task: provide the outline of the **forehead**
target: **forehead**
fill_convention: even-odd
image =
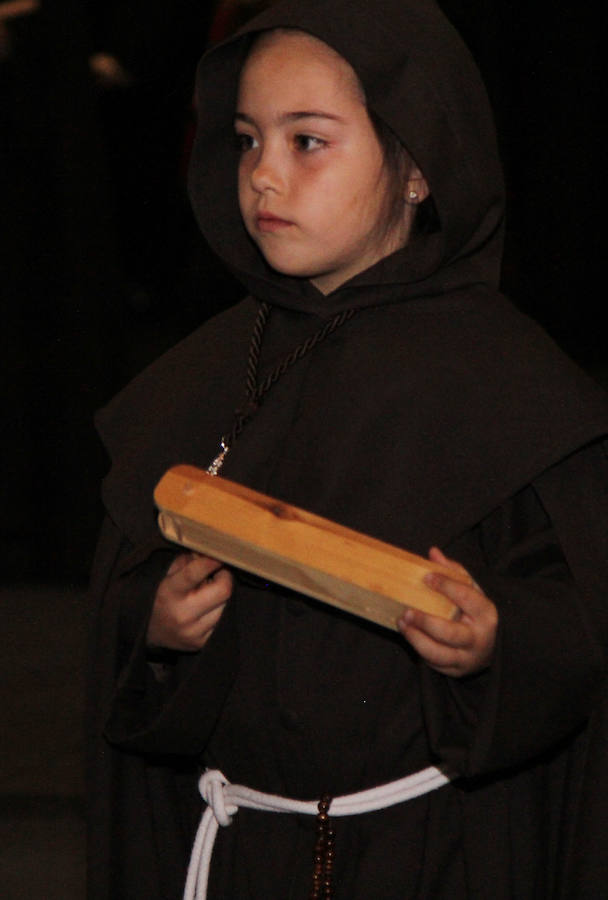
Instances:
[[[317,102],[364,102],[364,96],[355,72],[347,61],[322,41],[304,32],[287,29],[278,29],[264,33],[257,37],[244,63],[239,80],[239,103],[245,98],[261,94],[297,97],[298,93],[316,94]]]

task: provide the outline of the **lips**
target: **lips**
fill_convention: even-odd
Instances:
[[[275,232],[291,226],[292,223],[287,220],[282,219],[268,212],[261,212],[256,215],[255,223],[259,231],[264,232]]]

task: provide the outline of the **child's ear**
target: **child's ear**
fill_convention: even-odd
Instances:
[[[414,164],[410,171],[406,187],[405,200],[406,204],[413,205],[417,205],[427,198],[430,192],[427,182],[419,168]]]

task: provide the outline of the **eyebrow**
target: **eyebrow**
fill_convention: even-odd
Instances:
[[[297,121],[310,118],[318,118],[341,122],[345,121],[342,117],[329,113],[318,110],[304,110],[285,113],[281,114],[278,121],[281,124],[288,122]],[[235,117],[235,121],[241,121],[248,124],[256,125],[254,118],[244,113],[236,112]]]

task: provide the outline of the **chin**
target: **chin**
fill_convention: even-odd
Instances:
[[[283,258],[277,257],[270,253],[265,253],[261,247],[260,251],[268,265],[275,271],[283,275],[298,278],[309,279],[315,277],[317,273],[307,268],[292,261],[286,260]]]

